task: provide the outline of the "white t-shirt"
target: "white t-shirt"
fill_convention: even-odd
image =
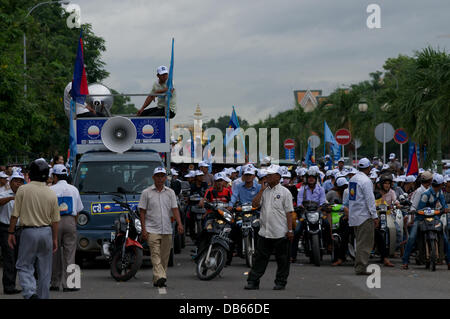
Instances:
[[[82,203],[80,195],[78,190],[75,186],[68,184],[66,181],[62,180],[56,184],[50,187],[55,193],[58,199],[58,203],[60,211],[61,216],[68,215],[76,216],[84,207]]]
[[[66,87],[64,93],[64,101],[65,111],[68,116],[69,116],[70,112],[70,108],[71,96],[69,93],[71,89],[71,84],[73,83],[69,83]],[[77,115],[89,112],[89,110],[85,107],[87,106],[77,103],[76,104],[76,115]]]
[[[10,220],[14,206],[14,200],[10,201],[4,205],[0,205],[0,221],[1,223],[9,225],[10,224]],[[4,198],[12,196],[15,196],[14,192],[11,190],[3,192],[0,193],[0,198]]]

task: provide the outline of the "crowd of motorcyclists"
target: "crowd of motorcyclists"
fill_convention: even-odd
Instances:
[[[294,239],[291,245],[290,262],[295,264],[299,252],[303,252],[313,264],[320,265],[323,255],[330,254],[333,266],[339,266],[349,259],[354,259],[356,246],[353,229],[348,223],[349,209],[349,180],[358,172],[356,168],[344,165],[344,158],[332,163],[328,154],[320,164],[307,166],[304,162],[289,166],[282,166],[283,172],[281,184],[291,192],[295,209],[293,221]],[[395,267],[389,258],[402,257],[402,268],[407,269],[411,253],[415,254],[417,264],[427,264],[425,247],[417,240],[420,217],[415,216],[414,212],[428,208],[441,209],[448,213],[447,204],[450,200],[450,165],[446,164],[442,175],[421,169],[418,175],[406,175],[405,168],[395,159],[395,155],[391,154],[389,164],[383,164],[377,158],[373,159],[369,176],[373,183],[373,190],[376,200],[377,212],[383,216],[375,231],[374,246],[370,257],[379,258],[379,262],[388,267]],[[185,181],[185,193],[178,191],[186,200],[185,219],[187,231],[194,240],[197,247],[192,253],[195,258],[208,240],[205,226],[212,210],[204,207],[206,202],[222,202],[224,207],[236,217],[231,225],[230,238],[230,249],[227,253],[227,265],[231,264],[234,255],[245,259],[248,248],[244,247],[242,224],[238,213],[242,206],[250,204],[265,182],[266,170],[270,163],[270,158],[257,167],[252,162],[241,166],[224,168],[220,171],[208,162],[200,162],[197,169],[191,165],[191,169],[183,173],[181,179]],[[449,271],[448,237],[447,214],[443,214],[439,222],[443,224],[437,264],[442,264],[445,258]],[[180,179],[176,170],[172,169],[172,186],[180,190]],[[313,212],[319,216],[318,226],[314,226]],[[258,215],[258,208],[254,206],[252,215]],[[256,242],[258,229],[254,228],[253,232]],[[428,202],[424,202],[422,194],[428,195]],[[200,220],[201,227],[194,226]],[[318,233],[318,240],[315,239],[314,233]]]

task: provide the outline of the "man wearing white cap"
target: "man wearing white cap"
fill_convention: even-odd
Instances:
[[[0,193],[2,193],[8,190],[9,190],[8,181],[9,176],[3,171],[1,171],[0,174]]]
[[[391,153],[389,157],[389,161],[388,165],[391,171],[396,174],[399,174],[400,170],[402,166],[400,162],[397,159],[396,161],[396,157],[395,153]]]
[[[149,96],[146,99],[140,110],[137,113],[137,115],[142,116],[164,116],[167,108],[167,96],[158,96],[157,106],[152,108],[144,109],[156,98],[155,94],[163,94],[167,93],[168,89],[167,83],[169,70],[166,66],[161,66],[157,68],[157,74],[158,80],[154,82],[152,89]],[[174,87],[171,92],[172,94],[170,101],[170,118],[174,117],[176,113],[176,95]]]
[[[374,232],[379,222],[375,204],[375,200],[372,181],[368,178],[371,168],[371,162],[366,158],[362,158],[358,164],[358,168],[359,172],[352,177],[349,182],[349,225],[355,228],[357,249],[355,259],[355,273],[358,275],[370,275],[371,273],[367,272],[367,267],[369,259],[374,243]]]
[[[77,244],[77,217],[79,212],[84,209],[79,192],[77,188],[67,183],[68,173],[67,168],[61,164],[55,164],[52,171],[54,185],[50,187],[55,193],[58,199],[58,203],[61,217],[58,229],[58,248],[56,252],[53,256],[52,267],[52,274],[50,291],[59,291],[61,283],[64,292],[77,291],[80,288],[67,288],[67,281],[68,275],[67,270],[67,266],[75,263],[75,256]]]
[[[268,185],[263,185],[261,189],[252,202],[252,206],[256,208],[261,207],[260,218],[261,223],[254,264],[248,276],[246,289],[259,289],[260,278],[264,275],[272,251],[275,251],[277,263],[277,269],[274,290],[281,290],[285,289],[289,272],[289,248],[294,236],[292,226],[293,228],[292,213],[294,212],[293,205],[293,199],[289,190],[280,184],[282,172],[279,166],[272,164],[267,170]]]
[[[178,173],[175,169],[172,168],[171,171],[172,178],[170,182],[170,187],[175,193],[177,197],[181,192],[181,183],[178,179],[179,174]]]
[[[441,207],[444,208],[446,213],[450,212],[450,210],[448,207],[443,194],[442,187],[444,183],[444,179],[442,175],[438,174],[434,174],[432,178],[431,186],[426,191],[421,194],[419,202],[417,206],[417,211],[421,210],[427,207],[433,209],[437,209],[437,205],[439,201]],[[424,216],[416,215],[415,217],[414,224],[409,234],[408,240],[402,260],[403,264],[401,269],[408,269],[409,259],[412,249],[416,241],[417,233],[420,221],[424,221]],[[450,247],[448,243],[448,238],[446,232],[443,232],[444,248],[446,252],[446,262],[448,266],[448,270],[450,270]]]
[[[165,186],[167,177],[165,167],[156,167],[153,174],[154,185],[147,188],[142,192],[138,206],[140,213],[140,218],[141,222],[144,226],[142,230],[142,238],[147,241],[151,254],[151,260],[153,267],[153,285],[156,287],[165,287],[167,279],[167,270],[170,253],[172,246],[172,234],[173,232],[171,218],[173,216],[177,223],[177,229],[179,234],[183,234],[184,230],[181,220],[175,193],[173,190]]]
[[[208,172],[209,166],[207,162],[205,161],[201,161],[198,165],[200,171],[202,171],[205,177],[204,176],[204,180],[208,185],[208,187],[211,187],[213,185],[214,181],[214,176]]]
[[[10,186],[11,188],[7,191],[0,193],[0,244],[3,260],[3,276],[2,280],[3,286],[3,290],[5,294],[16,294],[22,292],[16,288],[16,275],[17,273],[15,265],[17,260],[18,252],[17,246],[12,249],[8,244],[8,230],[14,205],[15,195],[19,187],[24,184],[24,177],[21,173],[16,171],[11,177]]]

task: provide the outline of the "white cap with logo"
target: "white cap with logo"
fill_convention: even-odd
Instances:
[[[52,173],[52,174],[61,175],[68,175],[68,172],[66,166],[62,164],[56,164],[53,166]]]
[[[162,65],[161,67],[160,65],[157,69],[157,73],[158,75],[167,74],[168,72],[168,70],[166,66]]]
[[[155,175],[161,173],[165,174],[167,173],[165,168],[163,167],[158,167],[154,169],[153,175]]]
[[[371,164],[370,160],[366,158],[363,158],[359,160],[358,164],[358,168],[364,169],[370,167],[371,165]]]
[[[389,159],[395,159],[396,157],[394,153],[391,153],[389,157]]]

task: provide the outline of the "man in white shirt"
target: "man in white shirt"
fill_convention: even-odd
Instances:
[[[349,226],[355,227],[356,239],[355,274],[360,275],[370,275],[371,273],[367,272],[367,267],[369,260],[370,254],[374,244],[374,232],[379,222],[375,204],[375,200],[372,181],[368,178],[371,168],[371,162],[366,158],[362,158],[358,164],[359,172],[352,177],[349,182]]]
[[[275,250],[277,265],[277,269],[274,290],[284,290],[289,273],[289,248],[294,236],[293,231],[292,213],[294,212],[292,194],[288,189],[280,184],[282,172],[281,168],[277,165],[272,164],[267,170],[267,180],[268,184],[263,184],[260,191],[253,200],[252,206],[256,208],[261,206],[260,219],[261,223],[254,264],[248,276],[246,289],[252,290],[259,289],[259,283],[260,279],[264,274],[272,251]]]
[[[15,288],[16,284],[16,275],[17,273],[15,265],[17,260],[18,252],[18,246],[15,246],[13,250],[8,244],[8,229],[10,225],[10,221],[13,210],[15,195],[19,187],[24,184],[24,176],[19,172],[14,173],[11,177],[10,185],[10,189],[4,192],[0,193],[0,243],[3,260],[3,277],[2,279],[4,294],[16,294],[22,292]]]
[[[8,186],[8,180],[9,176],[4,172],[2,170],[0,173],[0,193],[6,192],[7,191],[11,189]]]
[[[165,185],[167,177],[165,168],[161,167],[156,167],[153,174],[154,185],[147,188],[142,192],[138,206],[140,213],[140,219],[143,226],[142,235],[143,239],[147,241],[150,251],[153,268],[153,283],[155,287],[165,287],[167,278],[167,270],[170,253],[172,246],[172,228],[171,217],[173,216],[177,222],[178,226],[178,233],[182,234],[184,230],[180,217],[175,192]]]
[[[57,197],[61,217],[58,229],[58,250],[53,254],[52,267],[52,274],[50,291],[59,291],[61,283],[64,292],[77,291],[80,288],[67,288],[67,266],[75,263],[75,258],[77,243],[77,231],[76,226],[78,213],[84,209],[78,189],[72,185],[67,183],[68,174],[67,169],[63,164],[56,164],[53,168],[52,173],[54,185],[50,187],[55,193]]]

